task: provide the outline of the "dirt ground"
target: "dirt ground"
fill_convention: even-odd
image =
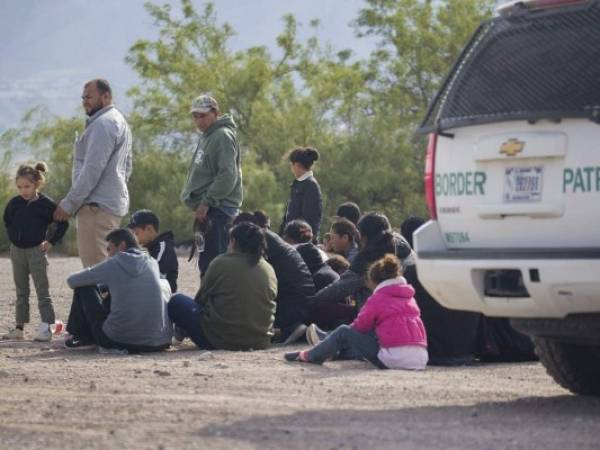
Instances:
[[[61,337],[50,343],[0,342],[0,449],[123,449],[186,449],[190,448],[255,449],[367,448],[444,449],[487,448],[600,449],[600,398],[575,397],[554,383],[539,363],[486,365],[457,368],[428,368],[425,372],[379,371],[362,362],[330,362],[320,367],[283,362],[281,347],[259,352],[200,352],[189,344],[156,355],[102,355],[92,351],[64,350]],[[71,295],[64,276],[80,268],[78,258],[50,258],[51,289],[58,318],[66,319]],[[13,322],[14,298],[9,259],[0,258],[0,327],[2,331]],[[193,294],[197,286],[197,276],[190,264],[181,261],[180,291]],[[32,325],[38,322],[36,301],[32,301]]]

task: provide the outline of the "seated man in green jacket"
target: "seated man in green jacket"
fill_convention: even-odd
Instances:
[[[194,299],[182,294],[178,294],[172,297],[168,306],[168,314],[174,324],[186,333],[199,348],[234,350],[264,349],[269,346],[273,333],[273,325],[275,316],[277,288],[277,279],[273,269],[262,256],[265,249],[265,239],[263,231],[256,225],[243,221],[231,230],[228,253],[219,256],[212,261],[202,281],[202,285]]]

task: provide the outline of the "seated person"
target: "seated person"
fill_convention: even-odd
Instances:
[[[306,324],[309,319],[309,298],[315,294],[315,285],[309,270],[306,264],[296,249],[285,242],[275,233],[267,229],[263,229],[267,246],[266,252],[268,261],[275,271],[277,278],[278,292],[276,300],[277,306],[275,321],[275,326],[280,329],[281,334],[278,340],[286,344],[294,342],[305,335]],[[248,222],[257,223],[254,214],[248,213],[241,213],[235,218],[234,223]]]
[[[321,251],[313,244],[309,242],[297,245],[296,249],[300,254],[307,266],[313,278],[317,291],[329,285],[339,279],[339,275],[328,265],[324,261]]]
[[[314,238],[311,226],[305,221],[301,219],[296,219],[287,223],[284,229],[282,237],[285,242],[293,246],[306,243],[313,243]],[[321,255],[322,260],[326,260],[328,257],[327,253],[315,246]]]
[[[329,246],[334,253],[344,256],[351,263],[358,252],[358,242],[360,238],[355,225],[347,219],[338,217],[332,224],[329,234]]]
[[[276,305],[277,281],[274,270],[264,259],[265,240],[263,231],[255,224],[244,222],[236,225],[231,229],[227,253],[217,256],[210,264],[195,299],[182,294],[177,294],[172,297],[168,306],[168,312],[175,325],[183,330],[199,348],[210,349],[239,350],[264,349],[269,347],[273,333],[273,328]]]
[[[103,262],[73,274],[67,278],[67,283],[75,291],[66,329],[73,336],[65,341],[65,346],[71,348],[95,345],[105,348],[134,351],[157,351],[170,347],[172,332],[172,326],[167,314],[167,302],[171,294],[168,284],[165,280],[161,280],[157,262],[139,247],[135,237],[129,229],[124,228],[111,231],[106,238],[109,257]],[[97,287],[98,283],[107,286],[111,299],[109,311],[102,303],[102,298]]]
[[[140,245],[146,248],[151,256],[158,262],[161,276],[168,281],[173,293],[177,292],[178,262],[174,246],[174,235],[170,230],[159,234],[159,217],[150,210],[138,210],[132,216],[128,226],[134,233]]]
[[[356,226],[361,216],[361,211],[359,207],[356,203],[352,202],[346,202],[339,205],[336,212],[336,216],[341,218],[345,218],[351,222]]]
[[[311,305],[309,322],[316,324],[320,328],[328,330],[333,329],[342,324],[346,324],[351,322],[355,316],[355,307],[344,300],[344,301],[337,303],[322,302]],[[303,258],[312,274],[317,291],[321,290],[341,278],[330,266],[323,261],[317,248],[312,243],[307,243],[296,246],[297,250]]]

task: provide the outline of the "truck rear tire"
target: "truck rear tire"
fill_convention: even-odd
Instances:
[[[576,394],[585,395],[600,395],[600,346],[574,344],[561,341],[556,339],[536,336],[534,340],[536,352],[547,371],[557,383]]]

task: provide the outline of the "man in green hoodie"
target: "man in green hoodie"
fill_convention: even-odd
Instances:
[[[226,252],[228,241],[228,230],[234,217],[238,214],[243,199],[240,149],[236,133],[236,124],[229,114],[219,115],[219,107],[217,101],[209,95],[201,95],[192,102],[191,113],[196,126],[202,133],[191,163],[186,182],[180,197],[185,204],[194,211],[196,221],[204,226],[204,248],[199,255],[198,264],[201,274],[205,274],[209,264],[218,255]]]

